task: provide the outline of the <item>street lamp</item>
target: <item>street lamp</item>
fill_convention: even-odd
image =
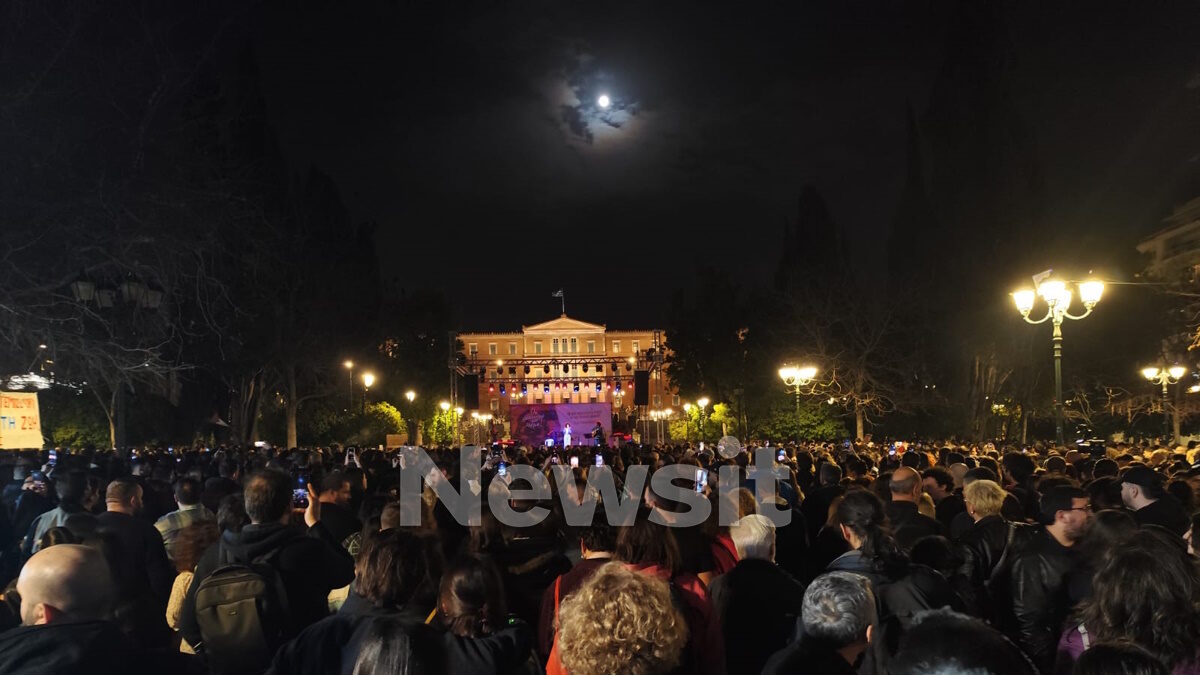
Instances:
[[[685,414],[685,440],[690,442],[690,411],[693,406],[690,402],[684,402],[683,407]]]
[[[700,440],[702,443],[704,439],[706,416],[706,409],[709,403],[709,399],[707,397],[703,397],[697,400],[697,404],[700,410],[699,433]]]
[[[785,365],[778,370],[778,375],[786,386],[793,389],[795,397],[795,412],[799,435],[800,422],[801,388],[810,384],[817,374],[819,369],[811,365],[805,366]],[[802,440],[797,437],[797,441]]]
[[[349,394],[350,396],[347,411],[351,410],[353,406],[354,375],[353,371],[355,365],[351,360],[347,360],[342,364],[349,372]]]
[[[1089,315],[1100,300],[1104,290],[1104,282],[1093,278],[1076,284],[1085,310],[1082,314],[1074,315],[1069,313],[1074,294],[1064,281],[1051,278],[1044,280],[1033,289],[1021,289],[1012,293],[1013,300],[1019,312],[1027,323],[1038,324],[1051,321],[1053,326],[1052,341],[1055,366],[1055,386],[1054,401],[1055,411],[1056,441],[1059,446],[1064,444],[1062,387],[1061,359],[1062,353],[1062,324],[1066,319],[1079,320]],[[1047,305],[1047,312],[1041,319],[1033,320],[1029,316],[1035,304],[1037,296],[1041,297]]]
[[[1161,389],[1163,416],[1163,435],[1164,441],[1169,435],[1172,439],[1172,443],[1178,443],[1178,433],[1171,434],[1169,426],[1169,418],[1167,409],[1168,403],[1168,386],[1176,383],[1188,372],[1184,366],[1175,365],[1168,368],[1163,368],[1151,366],[1142,369],[1141,373],[1143,377],[1152,383],[1161,385]],[[1178,419],[1178,410],[1175,410],[1174,414],[1177,423]]]
[[[444,400],[439,403],[439,406],[443,412],[448,411],[451,407],[449,402]]]
[[[414,391],[410,390],[405,393],[405,397],[410,404],[415,400],[416,395]]]
[[[97,283],[84,271],[73,281],[68,284],[73,299],[82,305],[88,305],[94,302],[97,310],[117,312],[116,320],[106,329],[107,338],[122,342],[131,338],[137,340],[138,336],[137,321],[146,314],[143,310],[158,311],[165,296],[165,291],[155,283],[147,284],[131,273],[118,283],[108,282]],[[115,449],[123,449],[127,444],[127,399],[133,384],[125,378],[119,378],[113,392],[110,420],[111,440]],[[129,352],[150,351],[154,348],[141,348],[140,339],[136,345],[121,345],[122,349]],[[116,367],[126,372],[149,366],[149,362],[129,368]],[[52,363],[44,359],[43,364]]]
[[[366,411],[367,400],[369,393],[369,389],[375,381],[375,377],[371,372],[362,373],[362,379],[364,386],[364,394],[362,406],[362,411],[364,415]]]

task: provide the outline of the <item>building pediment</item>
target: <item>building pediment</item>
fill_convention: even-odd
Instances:
[[[557,335],[578,333],[605,333],[605,326],[601,324],[595,324],[582,321],[562,315],[561,317],[542,323],[522,327],[522,331],[527,335],[532,334],[553,334]]]

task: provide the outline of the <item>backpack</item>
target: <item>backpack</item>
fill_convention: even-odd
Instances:
[[[219,560],[224,563],[200,582],[195,595],[196,619],[203,641],[195,646],[196,652],[206,656],[210,672],[219,675],[236,675],[242,673],[261,673],[269,666],[277,649],[288,636],[288,615],[287,594],[275,564],[279,549],[245,563],[231,562],[222,545],[218,551]]]

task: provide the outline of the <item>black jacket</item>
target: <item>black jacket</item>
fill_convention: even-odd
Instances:
[[[1067,591],[1067,579],[1076,565],[1075,551],[1061,545],[1042,527],[1030,536],[1028,542],[1018,550],[1010,552],[1011,566],[1008,576],[1012,623],[1009,627],[1010,634],[1045,674],[1052,668],[1057,644],[1065,620],[1071,609]]]
[[[1164,528],[1182,537],[1191,526],[1190,518],[1178,501],[1173,496],[1167,495],[1133,512],[1133,516],[1140,526],[1156,525]]]
[[[122,513],[109,511],[97,516],[98,528],[109,535],[116,549],[115,553],[119,559],[112,571],[119,601],[118,615],[122,624],[132,633],[141,645],[151,647],[164,647],[170,643],[173,635],[166,623],[165,611],[176,573],[167,556],[161,535],[153,524],[141,518]]]
[[[1002,599],[992,587],[991,580],[1003,574],[1005,570],[997,570],[1012,531],[1012,545],[1014,551],[1025,545],[1035,531],[1035,527],[1022,523],[1016,523],[1006,520],[1002,515],[986,516],[977,522],[957,542],[963,561],[958,574],[968,581],[970,596],[964,598],[968,605],[982,618],[995,622],[998,618],[997,601]],[[1003,566],[1009,568],[1013,560],[1005,558]]]
[[[123,579],[117,579],[118,583],[129,581],[136,584],[131,590],[139,591],[146,586],[153,595],[155,601],[164,613],[176,573],[166,554],[162,536],[151,522],[119,512],[108,511],[97,516],[99,528],[112,534],[120,548],[119,553],[126,567]]]
[[[906,551],[910,549],[917,540],[925,536],[944,534],[941,524],[936,520],[920,513],[916,504],[912,502],[900,501],[892,501],[886,505],[886,513],[892,527],[897,544]]]
[[[827,521],[829,507],[836,498],[844,494],[845,490],[841,485],[836,484],[832,485],[825,485],[818,487],[806,495],[800,507],[801,511],[804,515],[810,540],[815,540],[818,534]]]
[[[550,587],[558,576],[569,571],[572,565],[563,553],[561,544],[550,536],[515,537],[505,546],[494,553],[494,557],[503,577],[508,611],[532,626],[537,626],[541,611],[541,600],[546,589]]]
[[[352,534],[360,532],[364,528],[361,522],[348,507],[333,503],[322,503],[321,508],[321,523],[328,529],[334,540],[340,543]]]
[[[804,591],[804,587],[776,564],[762,559],[746,559],[739,562],[728,572],[714,579],[709,589],[714,611],[720,620],[726,644],[726,670],[729,675],[758,675],[771,655],[786,646],[792,635],[794,623],[800,615]]]
[[[522,672],[532,652],[532,632],[527,624],[519,622],[482,639],[462,638],[423,623],[423,610],[412,611],[401,608],[364,608],[360,612],[335,614],[314,624],[279,649],[267,675],[351,675],[360,650],[373,621],[380,618],[394,618],[404,624],[409,635],[414,657],[425,674],[497,675]]]
[[[175,653],[140,651],[112,622],[92,621],[18,627],[0,634],[0,675],[134,675],[169,672],[173,675],[202,672],[198,659]]]
[[[962,513],[965,513],[965,502],[960,489],[945,497],[935,505],[936,520],[942,525],[943,533],[949,532],[955,517]]]
[[[202,641],[195,615],[195,595],[199,585],[210,574],[225,563],[220,556],[234,562],[248,562],[280,548],[276,564],[285,589],[294,631],[298,631],[320,620],[328,614],[327,598],[330,590],[348,585],[354,579],[354,560],[330,535],[325,527],[320,522],[306,530],[276,523],[247,525],[240,533],[224,531],[220,540],[206,551],[197,565],[194,578],[182,605],[180,617],[180,631],[191,645]]]
[[[772,656],[762,671],[762,675],[792,675],[798,673],[809,675],[854,675],[857,671],[838,652],[835,646],[815,639],[803,637]]]
[[[906,629],[912,625],[913,617],[919,612],[947,607],[955,611],[962,612],[964,608],[964,603],[960,596],[953,590],[951,584],[943,575],[929,567],[914,564],[909,566],[906,574],[895,582],[884,585],[879,589],[880,598],[888,615],[896,619],[902,629]],[[887,645],[890,653],[898,647],[899,631],[891,637],[892,643]]]

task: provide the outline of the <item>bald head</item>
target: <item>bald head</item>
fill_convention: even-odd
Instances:
[[[106,618],[110,609],[112,584],[110,571],[104,558],[98,550],[83,545],[61,544],[43,549],[32,557],[22,569],[16,586],[21,600],[21,616],[23,625],[36,625],[74,621],[100,620]]]
[[[908,501],[915,502],[919,500],[922,489],[922,480],[920,474],[914,469],[910,467],[901,467],[894,472],[889,482],[889,488],[891,493],[892,501]]]

